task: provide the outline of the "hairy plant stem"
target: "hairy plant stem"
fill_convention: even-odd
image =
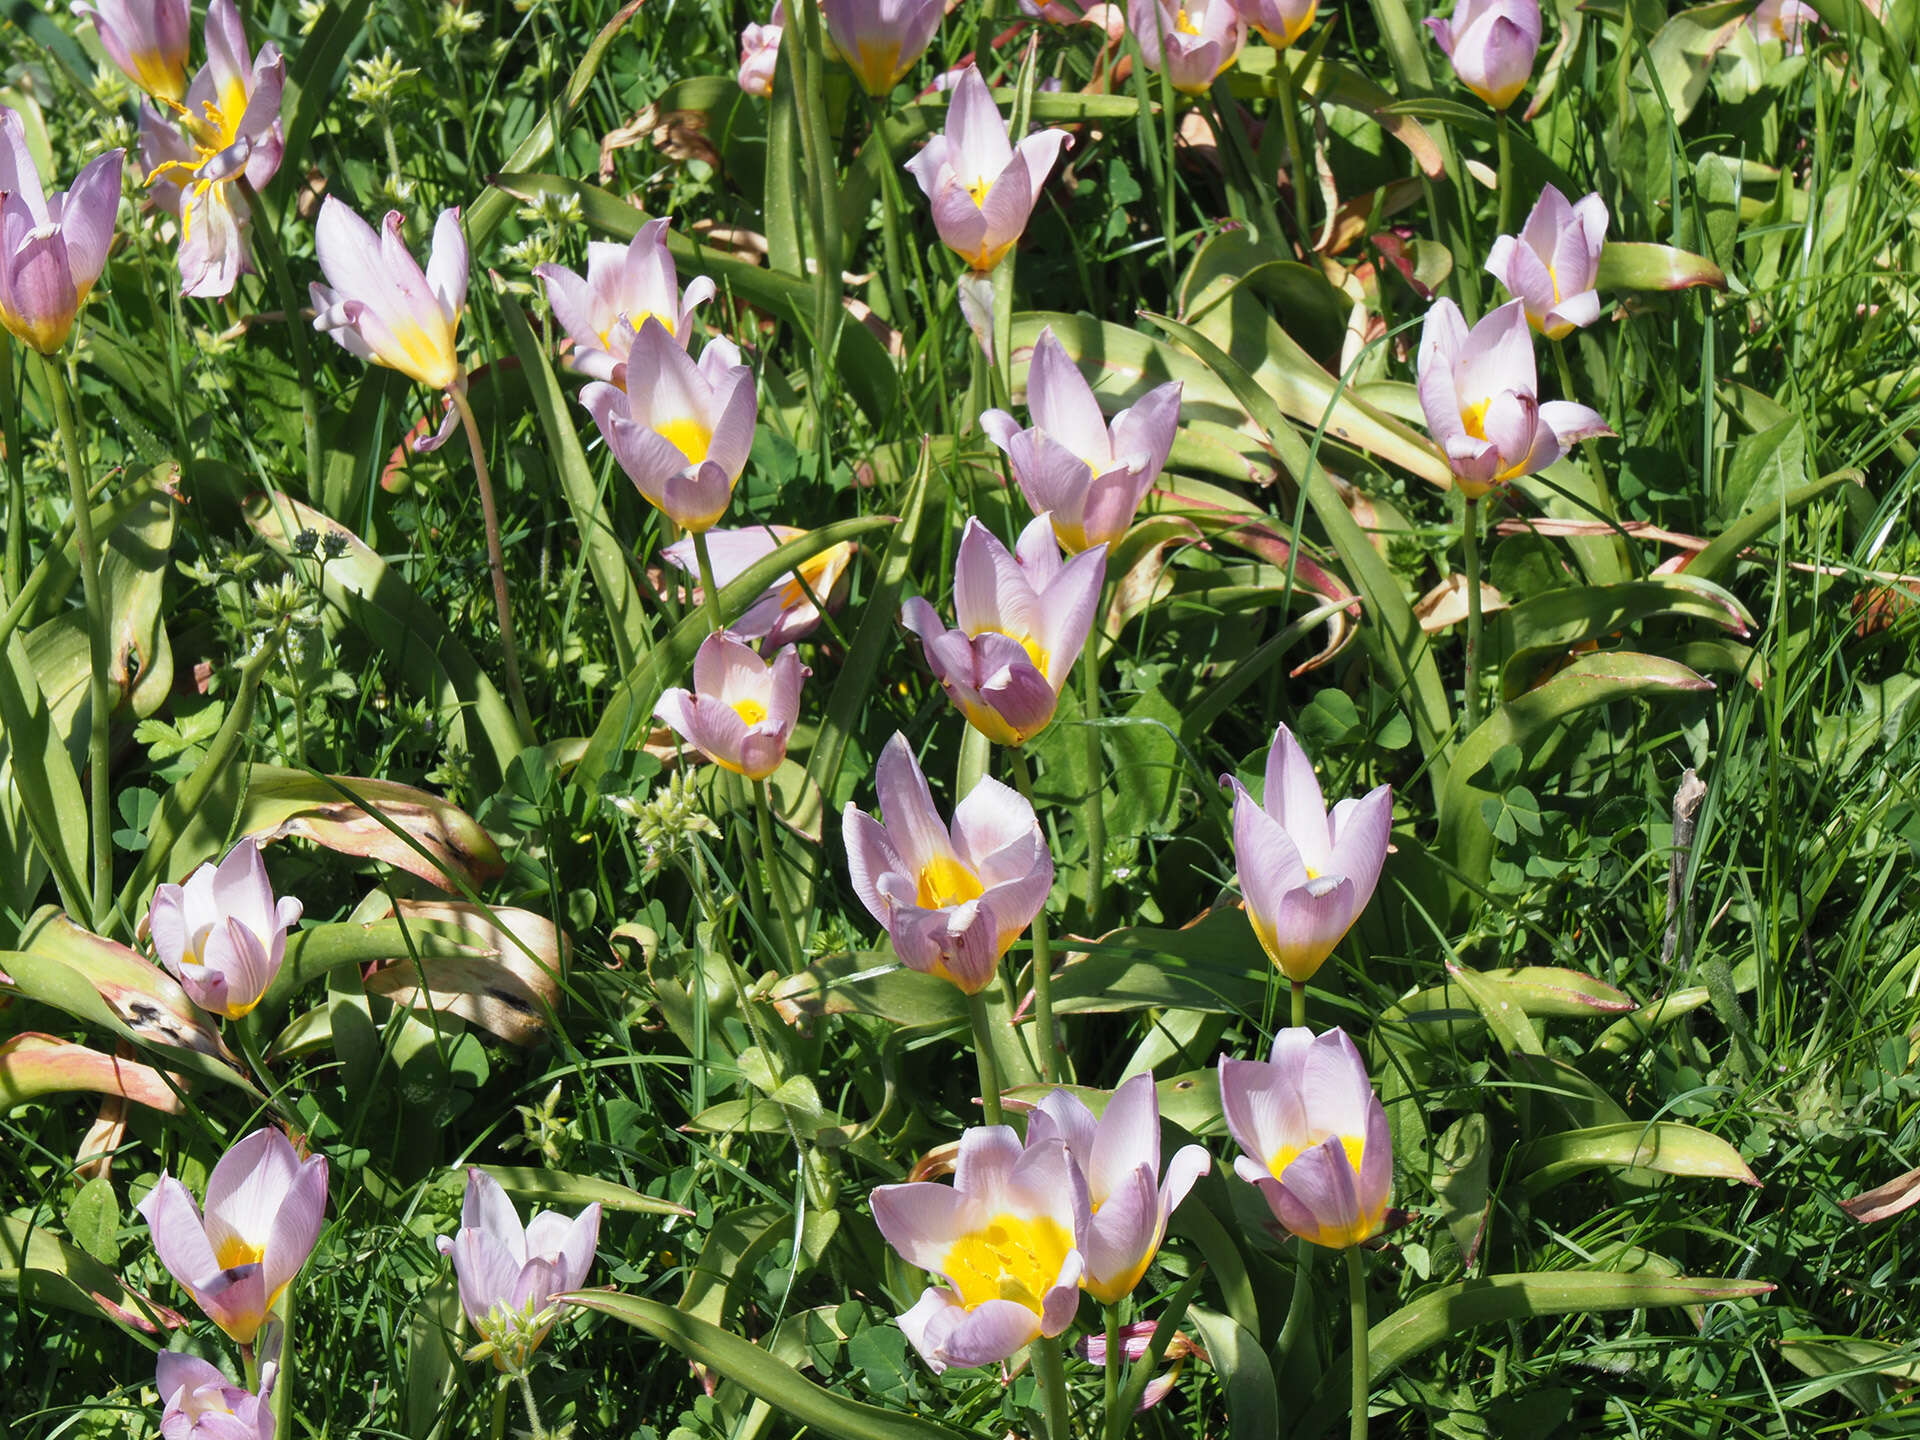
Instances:
[[[1465,707],[1465,730],[1469,735],[1478,727],[1480,716],[1480,673],[1482,638],[1481,562],[1479,544],[1479,499],[1470,497],[1465,500],[1464,531],[1464,551],[1468,609],[1466,648]]]
[[[523,1403],[528,1416],[531,1440],[549,1440],[549,1433],[545,1428],[539,1415],[529,1376],[523,1368],[513,1372],[518,1383]]]
[[[1503,235],[1511,234],[1513,177],[1512,172],[1510,122],[1507,110],[1503,109],[1496,113],[1498,173],[1497,186],[1497,233]]]
[[[1303,1028],[1307,1025],[1306,1012],[1306,1004],[1307,996],[1305,982],[1293,979],[1290,986],[1291,992],[1291,1016],[1290,1023],[1293,1028]]]
[[[1365,1285],[1363,1252],[1357,1245],[1345,1250],[1352,1336],[1351,1344],[1352,1366],[1350,1440],[1366,1440],[1368,1425],[1368,1402],[1370,1391],[1368,1355],[1368,1309]]]
[[[1033,1341],[1030,1348],[1035,1376],[1042,1386],[1045,1402],[1047,1440],[1071,1440],[1070,1400],[1065,1378],[1060,1342],[1057,1338],[1043,1336]]]
[[[1102,925],[1104,908],[1106,827],[1104,809],[1104,754],[1097,722],[1101,713],[1098,647],[1098,619],[1094,631],[1089,637],[1080,662],[1088,794],[1086,805],[1086,830],[1088,841],[1088,871],[1086,897],[1086,922],[1089,932],[1097,934]]]
[[[106,602],[101,575],[101,557],[92,526],[90,488],[84,471],[79,428],[67,372],[61,359],[43,356],[39,358],[51,394],[67,470],[89,642],[89,757],[91,888],[88,897],[90,928],[103,934],[113,895],[109,755],[109,677],[111,661]]]
[[[1294,197],[1295,217],[1303,255],[1312,249],[1310,211],[1309,179],[1312,165],[1302,146],[1298,124],[1299,101],[1297,83],[1288,60],[1287,50],[1276,51],[1275,69],[1279,77],[1281,92],[1278,103],[1288,155]]]
[[[776,845],[771,800],[767,781],[763,779],[753,782],[762,867],[769,889],[769,901],[777,917],[789,973],[796,972],[804,966],[804,951],[797,933]]]
[[[1058,1052],[1051,1005],[1051,966],[1049,933],[1045,902],[1032,921],[1033,943],[1033,985],[1035,1004],[1035,1023],[1039,1033],[1038,1066],[1042,1082],[1051,1084],[1059,1077]],[[1010,761],[1017,788],[1037,814],[1031,770],[1023,748],[1009,747]]]
[[[243,178],[237,182],[250,210],[254,242],[278,293],[288,333],[301,399],[309,502],[320,504],[322,460],[319,432],[319,409],[308,329],[292,279],[274,229],[257,191]]]
[[[718,586],[715,582],[706,531],[693,531],[693,539],[699,577],[703,596],[703,607],[706,611],[711,631],[717,632],[725,628],[720,605]]]
[[[503,658],[510,699],[523,743],[530,743],[535,734],[523,687],[510,608],[497,508],[477,422],[466,394],[464,373],[447,390],[447,395],[459,413],[474,464],[483,517],[497,618],[501,633]]]
[[[1104,1306],[1106,1350],[1104,1372],[1103,1432],[1111,1434],[1114,1428],[1114,1413],[1119,1403],[1122,1377],[1122,1316],[1120,1303],[1114,1303]]]
[[[1002,1124],[1001,1083],[992,1050],[990,1024],[984,991],[967,996],[984,1117],[988,1125]]]

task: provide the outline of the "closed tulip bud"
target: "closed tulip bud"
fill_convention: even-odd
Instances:
[[[756,781],[765,779],[781,765],[797,718],[801,685],[809,673],[791,646],[781,650],[771,663],[764,661],[736,635],[724,630],[710,634],[695,654],[693,691],[678,687],[664,692],[655,710],[655,716],[720,767]]]
[[[1228,1129],[1244,1153],[1235,1163],[1236,1174],[1258,1187],[1279,1223],[1299,1238],[1328,1248],[1345,1249],[1370,1239],[1385,1227],[1393,1173],[1391,1138],[1383,1108],[1353,1042],[1338,1027],[1316,1036],[1306,1028],[1289,1028],[1277,1035],[1269,1062],[1220,1059],[1220,1096]]]
[[[1523,301],[1530,326],[1556,341],[1600,318],[1600,301],[1594,286],[1609,220],[1606,204],[1596,192],[1573,205],[1549,183],[1529,215],[1518,238],[1500,235],[1490,251],[1485,268],[1515,297]]]
[[[845,596],[847,571],[856,548],[852,542],[842,542],[828,547],[772,583],[728,629],[741,640],[763,639],[763,650],[775,649],[810,635],[821,623],[821,605],[837,611]],[[809,533],[796,527],[763,525],[734,530],[717,528],[706,532],[715,584],[723,587],[778,547]],[[697,573],[695,547],[690,537],[672,543],[661,552],[662,558],[687,574]]]
[[[241,840],[218,865],[202,864],[181,884],[160,884],[149,906],[148,927],[158,957],[198,1007],[228,1019],[237,1019],[251,1012],[282,967],[288,928],[299,920],[304,906],[297,898],[275,896],[256,842],[250,838]]]
[[[84,166],[70,190],[47,197],[27,144],[23,122],[15,110],[0,105],[0,326],[45,356],[61,350],[71,331],[80,308],[105,266],[119,201],[123,151],[115,149]]]
[[[73,13],[91,20],[101,44],[111,61],[141,90],[164,101],[180,101],[186,89],[190,25],[188,0],[98,0],[97,4],[75,3]]]
[[[1285,49],[1300,39],[1311,26],[1317,15],[1317,0],[1235,0],[1236,6],[1249,25],[1276,49]]]
[[[950,1366],[977,1367],[1005,1361],[1039,1337],[1060,1335],[1075,1319],[1085,1261],[1079,1245],[1089,1209],[1086,1191],[1058,1140],[1026,1146],[1009,1126],[971,1128],[962,1134],[952,1184],[915,1182],[877,1187],[870,1197],[874,1218],[887,1243],[910,1265],[940,1277],[946,1283],[928,1288],[899,1322],[907,1338],[937,1374]]]
[[[378,234],[350,208],[330,195],[323,203],[316,228],[316,253],[328,283],[309,287],[317,314],[314,325],[361,359],[396,370],[433,389],[446,389],[462,377],[456,336],[468,289],[469,255],[457,208],[443,209],[436,224],[428,264],[423,273],[403,239],[404,216],[389,210]]]
[[[1234,846],[1240,887],[1255,934],[1273,963],[1295,984],[1311,978],[1365,908],[1375,888],[1388,846],[1392,804],[1390,787],[1381,784],[1362,798],[1341,800],[1328,812],[1310,761],[1285,725],[1278,727],[1267,758],[1262,806],[1232,776],[1222,777],[1234,795]]]
[[[181,1183],[165,1173],[139,1205],[160,1261],[214,1322],[238,1344],[251,1344],[270,1311],[311,1253],[322,1226],[327,1193],[327,1164],[321,1156],[300,1160],[290,1142],[278,1130],[262,1129],[240,1141],[217,1162],[207,1181],[204,1214]]]
[[[164,1440],[275,1440],[275,1418],[267,1401],[276,1365],[270,1361],[262,1366],[262,1381],[257,1394],[234,1384],[213,1365],[195,1355],[179,1352],[163,1352],[156,1358],[156,1385],[164,1408],[159,1432]]]
[[[1430,18],[1425,20],[1444,53],[1448,55],[1461,82],[1496,111],[1509,108],[1528,83],[1543,33],[1539,0],[1459,0],[1450,19]]]
[[[833,46],[869,95],[880,97],[888,95],[928,47],[944,13],[943,0],[822,0],[822,9]]]
[[[1069,136],[1061,129],[1042,129],[1012,144],[1005,124],[977,67],[964,67],[953,86],[945,133],[934,137],[906,166],[928,198],[940,239],[977,273],[992,270],[1021,237],[1045,182]]]
[[[515,1207],[497,1181],[480,1169],[471,1169],[463,1201],[461,1227],[454,1236],[437,1237],[437,1248],[452,1259],[464,1312],[477,1333],[495,1348],[497,1363],[508,1372],[521,1371],[560,1313],[551,1297],[580,1288],[592,1268],[602,1210],[596,1201],[571,1219],[555,1211],[539,1211],[523,1228]]]
[[[765,24],[749,23],[741,33],[741,57],[738,72],[738,84],[744,93],[764,98],[772,94],[785,21],[783,5],[776,2],[769,22]]]
[[[1166,461],[1179,424],[1182,384],[1173,381],[1155,388],[1107,424],[1090,387],[1049,328],[1042,331],[1034,347],[1026,389],[1031,426],[1023,430],[1008,412],[991,409],[980,418],[983,431],[1007,456],[1017,484],[1035,513],[1049,515],[1056,535],[1067,551],[1076,553],[1098,544],[1113,545],[1125,534]]]
[[[1165,72],[1174,90],[1189,94],[1203,94],[1220,74],[1235,63],[1246,41],[1246,21],[1232,0],[1128,0],[1127,16],[1148,69]]]
[[[1443,298],[1429,308],[1418,349],[1418,392],[1432,438],[1440,446],[1464,495],[1476,500],[1495,485],[1545,469],[1580,439],[1613,434],[1596,410],[1569,401],[1539,403],[1533,343],[1522,299],[1511,301],[1484,317],[1470,332],[1457,305]]]
[[[1053,862],[1030,804],[1017,792],[987,776],[955,808],[951,827],[940,817],[927,782],[903,736],[896,734],[884,748],[875,771],[882,823],[850,803],[843,814],[843,834],[853,888],[875,920],[887,929],[899,958],[910,968],[946,979],[969,995],[992,984],[999,962],[1044,906],[1054,878]]]
[[[681,293],[676,267],[665,241],[669,222],[663,218],[646,223],[627,246],[590,241],[586,277],[556,264],[539,264],[533,272],[544,281],[555,316],[573,341],[572,368],[602,382],[611,381],[626,362],[638,332],[648,319],[657,320],[684,351],[690,343],[694,312],[715,294],[712,280],[698,276]]]

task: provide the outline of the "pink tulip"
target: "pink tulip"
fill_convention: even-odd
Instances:
[[[741,34],[741,58],[738,74],[738,84],[744,93],[764,98],[772,95],[785,20],[783,4],[777,0],[770,19],[766,24],[749,23]]]
[[[944,13],[943,0],[822,0],[822,9],[833,46],[870,96],[887,96],[929,46]]]
[[[1228,1129],[1244,1153],[1235,1163],[1235,1173],[1259,1188],[1276,1217],[1291,1233],[1314,1244],[1341,1250],[1366,1241],[1384,1227],[1393,1178],[1392,1144],[1384,1109],[1369,1080],[1363,1060],[1347,1035],[1337,1027],[1316,1036],[1306,1028],[1289,1028],[1276,1036],[1270,1062],[1239,1061],[1223,1057],[1219,1065],[1221,1101]]]
[[[183,1184],[164,1173],[138,1207],[149,1226],[158,1259],[215,1323],[239,1344],[251,1344],[270,1311],[311,1253],[322,1226],[327,1195],[327,1164],[319,1155],[301,1161],[287,1138],[276,1129],[262,1129],[240,1141],[218,1161],[208,1179],[204,1216]]]
[[[316,229],[316,254],[328,284],[311,284],[310,294],[317,313],[314,325],[361,359],[396,370],[433,389],[445,389],[463,380],[456,335],[468,289],[469,255],[457,208],[443,209],[436,224],[428,263],[424,274],[403,239],[404,215],[389,210],[378,234],[346,205],[330,195],[323,203]],[[435,444],[450,433],[453,411]]]
[[[1294,983],[1310,980],[1364,909],[1375,888],[1388,846],[1392,814],[1391,787],[1381,784],[1359,800],[1345,799],[1328,812],[1311,763],[1284,723],[1278,727],[1266,763],[1263,808],[1232,775],[1222,778],[1234,793],[1234,844],[1240,885],[1251,924],[1270,960]]]
[[[218,865],[202,864],[181,884],[160,884],[150,903],[148,926],[158,957],[198,1007],[229,1019],[237,1019],[253,1010],[282,967],[288,928],[300,919],[304,907],[298,898],[275,896],[256,841],[241,839]]]
[[[437,1237],[438,1250],[452,1258],[464,1312],[477,1333],[495,1346],[504,1369],[522,1369],[559,1316],[551,1297],[580,1288],[594,1263],[602,1207],[595,1201],[571,1219],[555,1211],[539,1211],[523,1228],[512,1201],[490,1174],[470,1168],[459,1229],[454,1236]]]
[[[982,430],[1009,458],[1015,480],[1035,513],[1049,515],[1056,535],[1067,551],[1077,553],[1097,544],[1113,545],[1124,535],[1164,465],[1179,424],[1182,385],[1175,381],[1156,387],[1107,425],[1092,390],[1049,328],[1043,330],[1034,346],[1027,384],[1027,400],[1032,426],[1022,430],[1010,414],[997,408],[981,415]]]
[[[1757,39],[1763,42],[1771,40],[1782,44],[1785,55],[1801,54],[1804,48],[1802,34],[1807,25],[1818,22],[1818,12],[1803,0],[1763,0],[1748,17],[1748,25]]]
[[[1174,90],[1189,94],[1204,93],[1219,75],[1235,63],[1246,39],[1246,21],[1231,0],[1128,0],[1127,15],[1148,69],[1165,71]]]
[[[1020,238],[1062,146],[1070,142],[1065,130],[1047,128],[1026,136],[1013,146],[1005,124],[977,67],[964,67],[953,87],[945,132],[932,138],[906,166],[927,196],[940,239],[977,273],[992,270]]]
[[[1531,211],[1519,237],[1499,236],[1484,266],[1514,296],[1523,301],[1529,325],[1556,341],[1599,318],[1600,302],[1594,286],[1609,219],[1605,201],[1595,192],[1573,205],[1550,183]]]
[[[1085,1264],[1080,1286],[1096,1299],[1110,1305],[1131,1294],[1144,1276],[1163,1241],[1170,1213],[1211,1165],[1205,1149],[1189,1144],[1175,1154],[1162,1183],[1160,1176],[1161,1136],[1157,1094],[1151,1074],[1140,1074],[1116,1088],[1098,1120],[1083,1102],[1066,1090],[1055,1090],[1039,1103],[1027,1130],[1029,1147],[1055,1137],[1065,1143],[1069,1157],[1086,1188],[1092,1210],[1081,1244]]]
[[[1095,545],[1063,564],[1050,519],[1043,514],[1027,525],[1017,543],[1017,560],[975,517],[968,520],[957,557],[955,583],[956,630],[946,630],[927,601],[916,596],[902,607],[902,623],[921,639],[928,664],[948,696],[974,726],[996,743],[1018,746],[1039,733],[1052,720],[1059,694],[1088,639],[1105,571],[1106,545]]]
[[[179,101],[186,90],[190,26],[188,0],[97,0],[96,4],[76,3],[71,7],[74,14],[91,20],[103,49],[114,64],[141,90],[164,101]]]
[[[791,646],[781,650],[771,663],[762,660],[737,634],[723,630],[710,634],[694,656],[694,691],[676,687],[663,693],[654,715],[720,767],[759,782],[771,774],[782,764],[798,714],[801,685],[810,673]]]
[[[123,152],[116,149],[96,158],[81,170],[70,190],[47,197],[26,141],[23,121],[13,109],[0,105],[0,325],[31,348],[49,356],[63,348],[81,306],[104,269],[118,208]]]
[[[1235,0],[1236,6],[1250,27],[1256,31],[1275,49],[1285,49],[1299,40],[1311,26],[1317,15],[1318,0]]]
[[[1497,112],[1509,108],[1529,81],[1542,36],[1542,21],[1538,0],[1458,0],[1451,19],[1428,18],[1424,21],[1452,62],[1459,80]]]
[[[670,222],[662,217],[644,224],[628,245],[589,242],[587,277],[553,263],[536,266],[533,272],[544,280],[554,314],[573,341],[572,367],[578,372],[602,381],[612,381],[621,366],[625,365],[639,328],[650,318],[658,320],[684,351],[690,341],[693,312],[716,293],[712,280],[702,276],[691,281],[682,295],[674,262],[664,240]]]
[[[883,750],[875,772],[883,824],[849,802],[843,814],[843,834],[853,888],[875,920],[887,929],[898,957],[910,968],[945,978],[969,995],[992,984],[999,962],[1045,904],[1054,876],[1054,865],[1030,804],[1013,789],[984,776],[955,809],[951,829],[940,817],[927,782],[904,737],[896,733]]]
[[[908,1264],[941,1277],[946,1284],[928,1288],[910,1310],[899,1317],[903,1333],[937,1374],[949,1366],[976,1367],[1004,1361],[1039,1337],[1060,1335],[1076,1317],[1084,1260],[1079,1244],[1089,1211],[1086,1191],[1059,1140],[1024,1147],[1013,1128],[991,1125],[967,1130],[961,1137],[952,1186],[924,1181],[878,1187],[871,1193],[873,1216],[885,1240]]]
[[[164,1408],[159,1432],[164,1440],[275,1440],[275,1418],[267,1401],[276,1365],[270,1361],[262,1366],[263,1379],[258,1394],[237,1386],[213,1365],[194,1355],[181,1352],[163,1352],[156,1358],[156,1385]]]
[[[208,60],[189,86],[184,105],[169,101],[173,122],[146,104],[141,106],[141,152],[156,203],[180,219],[179,269],[183,294],[212,298],[230,294],[240,274],[251,269],[246,236],[251,209],[236,187],[243,180],[257,191],[276,175],[285,149],[281,113],[285,59],[270,41],[251,60],[235,0],[214,0],[208,7],[204,32]]]
[[[1613,434],[1596,410],[1570,401],[1538,402],[1533,343],[1522,300],[1514,300],[1487,315],[1469,332],[1457,305],[1443,298],[1429,308],[1418,351],[1418,391],[1431,436],[1443,451],[1464,495],[1475,500],[1496,485],[1550,466],[1577,440]]]
[[[709,530],[725,512],[751,450],[757,414],[755,376],[730,340],[711,339],[696,364],[656,317],[644,320],[625,364],[612,382],[593,382],[580,395],[615,457],[644,497],[687,531]]]
[[[842,542],[825,549],[776,581],[728,628],[741,639],[763,639],[763,651],[804,639],[817,628],[822,618],[819,604],[836,610],[845,597],[845,578],[855,550],[853,542]],[[765,525],[736,530],[714,529],[706,533],[715,583],[724,587],[757,561],[808,531],[788,526]],[[662,558],[689,575],[698,573],[693,542],[689,536],[664,548]]]

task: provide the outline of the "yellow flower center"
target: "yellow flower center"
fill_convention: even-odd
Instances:
[[[1003,1213],[994,1216],[984,1227],[960,1238],[949,1251],[941,1268],[969,1310],[994,1299],[1010,1299],[1040,1314],[1046,1291],[1052,1287],[1073,1244],[1071,1233],[1048,1216],[1032,1217]]]
[[[655,431],[683,454],[690,464],[698,464],[706,458],[712,439],[712,430],[691,416],[664,421],[654,426]]]
[[[916,902],[923,909],[940,909],[965,903],[982,895],[985,888],[974,870],[955,858],[942,856],[935,858],[922,867],[918,876]]]
[[[827,598],[824,589],[829,568],[839,563],[851,544],[843,542],[802,563],[796,570],[796,578],[787,582],[779,594],[781,609],[791,609],[808,602],[808,591],[823,604]]]
[[[1483,441],[1487,439],[1484,427],[1485,418],[1491,403],[1491,396],[1489,398],[1470,405],[1462,410],[1461,419],[1464,427],[1470,436]]]
[[[185,185],[215,156],[235,142],[249,100],[245,86],[236,78],[227,84],[217,101],[204,101],[199,116],[178,101],[159,96],[175,113],[188,132],[195,151],[195,159],[170,161],[157,166],[147,177],[148,184],[169,173],[177,172],[175,183]],[[204,182],[225,185],[231,182]]]
[[[745,698],[733,702],[732,708],[746,726],[751,727],[761,723],[768,717],[766,707],[758,700],[751,698]]]
[[[1029,635],[1015,635],[1003,630],[989,629],[978,633],[985,634],[1000,634],[1014,640],[1021,645],[1031,662],[1043,677],[1049,677],[1050,653]]]
[[[649,318],[659,322],[669,334],[677,337],[677,329],[674,317],[654,311],[642,311],[637,314],[625,314],[615,317],[615,321],[596,333],[602,350],[611,350],[613,332],[622,318],[628,320],[636,336]]]
[[[1282,1145],[1269,1159],[1267,1166],[1276,1179],[1283,1179],[1285,1170],[1304,1153],[1317,1147],[1330,1137],[1327,1132],[1308,1137],[1307,1143],[1297,1146]],[[1353,1172],[1358,1176],[1364,1151],[1364,1136],[1342,1135],[1339,1138]]]
[[[1188,35],[1198,35],[1202,33],[1190,18],[1186,6],[1182,5],[1177,10],[1175,21],[1175,28],[1177,32]]]
[[[215,1254],[216,1261],[222,1270],[230,1270],[261,1262],[264,1252],[264,1247],[254,1245],[238,1235],[229,1235],[222,1240]]]
[[[977,179],[967,186],[967,192],[977,209],[982,208],[991,189],[992,181],[985,176]]]

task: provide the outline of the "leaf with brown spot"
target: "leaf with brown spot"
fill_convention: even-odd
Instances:
[[[472,954],[397,957],[366,977],[367,993],[382,996],[403,1007],[428,1008],[460,1016],[511,1043],[525,1045],[538,1039],[559,998],[559,981],[570,951],[563,934],[546,918],[523,909],[495,908],[490,912],[466,903],[402,901],[396,903],[397,917],[404,921],[457,926],[472,938]]]
[[[55,959],[84,976],[138,1038],[191,1050],[239,1065],[206,1014],[195,1005],[169,973],[130,947],[89,932],[55,907],[47,906],[32,916],[18,943],[21,950]]]

